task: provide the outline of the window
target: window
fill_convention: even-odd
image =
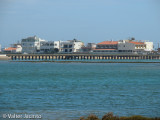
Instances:
[[[69,49],[69,52],[72,52],[72,49]]]
[[[98,45],[97,48],[100,48],[100,45]]]
[[[50,46],[54,46],[53,42],[52,44],[51,42]]]
[[[65,52],[68,52],[67,48],[66,50],[65,48]]]
[[[64,48],[68,48],[68,46],[66,45],[64,45]]]
[[[72,48],[72,45],[69,45],[69,48]]]

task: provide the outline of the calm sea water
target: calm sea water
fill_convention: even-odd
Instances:
[[[82,116],[87,116],[90,114],[95,114],[101,118],[105,113],[109,112],[113,112],[114,114],[119,116],[142,115],[150,117],[160,117],[160,63],[101,63],[53,63],[43,62],[39,63],[23,62],[13,62],[1,61],[0,64],[0,120],[3,114],[38,114],[42,115],[42,119],[52,119],[67,120],[76,119]]]

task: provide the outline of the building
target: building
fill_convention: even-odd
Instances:
[[[102,42],[101,42],[97,44],[95,50],[94,48],[92,52],[97,53],[117,53],[118,51],[118,41],[104,41]]]
[[[59,52],[60,46],[60,41],[42,41],[44,42],[40,42],[40,53],[55,53]]]
[[[131,40],[119,40],[118,43],[118,48],[117,48],[119,53],[132,53],[135,49],[135,44],[137,43],[133,43],[129,41]]]
[[[118,41],[105,41],[97,44],[96,48],[91,52],[96,53],[100,53],[115,54],[146,54],[152,52],[153,48],[153,42],[144,42],[140,41],[128,40],[120,40]]]
[[[20,43],[16,43],[18,44],[11,44],[12,49],[13,48],[16,48],[16,53],[22,53],[22,47]]]
[[[16,48],[10,47],[6,48],[2,51],[5,53],[16,53]]]
[[[96,43],[87,43],[87,47],[92,49],[96,48]]]
[[[153,47],[153,42],[144,42],[144,43],[146,46],[145,51],[151,52],[152,50],[153,52],[154,45]]]
[[[90,52],[94,49],[96,48],[96,44],[94,43],[89,43],[85,46],[81,47],[81,52],[85,53],[89,53]]]
[[[134,54],[140,53],[144,53],[144,52],[146,48],[146,44],[145,43],[140,41],[126,40],[120,40],[118,43],[118,52],[121,53],[136,53]]]
[[[60,41],[60,51],[58,52],[63,53],[69,53],[80,52],[82,47],[84,46],[84,43],[83,42],[79,40],[74,39],[72,40],[64,41]]]
[[[11,47],[6,48],[2,51],[5,53],[22,53],[22,49],[21,44],[11,44]]]
[[[37,37],[38,36],[32,36],[34,37],[29,37],[21,40],[22,49],[22,53],[35,53],[40,52],[40,42],[44,42],[46,40],[43,40]]]

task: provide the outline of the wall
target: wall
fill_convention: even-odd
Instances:
[[[152,51],[153,49],[153,42],[143,42],[146,44],[146,48],[145,51]]]
[[[135,50],[135,45],[131,43],[127,42],[123,41],[125,42],[119,42],[118,45],[118,50],[133,50],[131,51]]]

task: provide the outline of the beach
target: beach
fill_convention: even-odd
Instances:
[[[0,54],[0,60],[9,60],[12,59],[4,54]]]

